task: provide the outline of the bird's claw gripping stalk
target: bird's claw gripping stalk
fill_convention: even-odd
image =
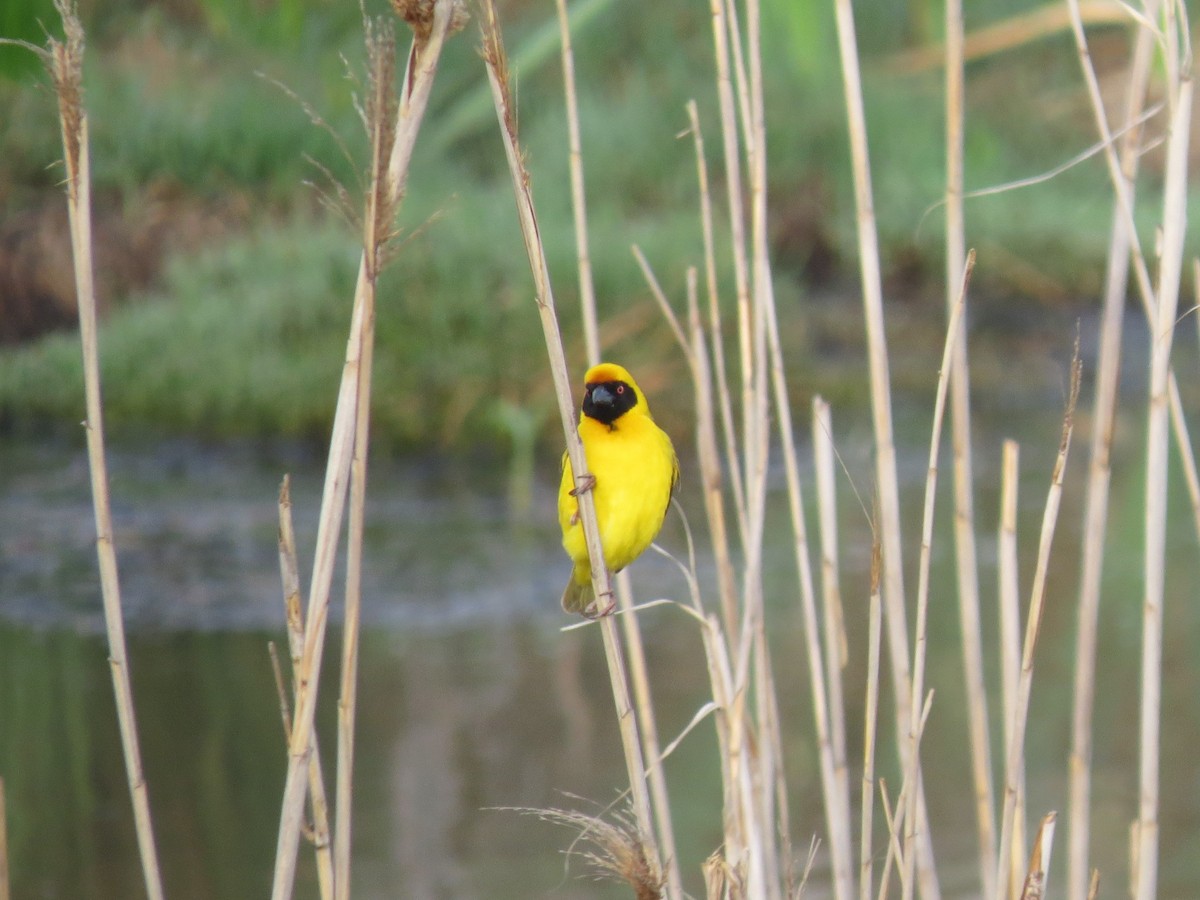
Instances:
[[[595,474],[587,473],[576,478],[576,486],[568,492],[571,497],[577,497],[581,494],[590,491],[595,487],[596,481]]]

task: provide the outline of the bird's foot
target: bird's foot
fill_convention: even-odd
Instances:
[[[613,614],[616,608],[616,600],[611,592],[599,597],[586,607],[582,614],[586,618],[595,620],[607,617]],[[601,606],[601,599],[607,599],[606,605]]]
[[[588,473],[576,479],[576,486],[569,493],[570,496],[577,497],[581,494],[590,491],[595,487],[596,482],[596,478],[592,473]]]

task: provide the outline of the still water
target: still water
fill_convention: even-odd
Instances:
[[[613,801],[625,778],[598,632],[591,628],[562,634],[557,599],[567,568],[556,540],[551,479],[536,484],[530,517],[516,518],[491,465],[373,460],[370,474],[355,794],[354,881],[357,898],[603,898],[628,896],[619,888],[593,879],[585,861],[565,854],[573,835],[511,808],[563,807],[588,811]],[[301,560],[311,560],[323,466],[303,450],[171,442],[115,450],[109,463],[140,736],[167,892],[171,898],[251,898],[268,894],[286,755],[266,644],[285,641],[276,544],[276,494],[282,473],[291,473]],[[103,638],[87,474],[82,448],[64,440],[0,445],[0,774],[5,778],[14,897],[122,900],[140,895],[140,878]],[[1094,860],[1103,868],[1103,897],[1124,893],[1128,823],[1136,812],[1140,487],[1138,419],[1129,419],[1117,447],[1095,728]],[[1161,896],[1193,897],[1200,882],[1200,670],[1197,665],[1196,538],[1188,517],[1177,509],[1168,572]],[[928,684],[938,692],[922,752],[942,882],[947,896],[971,896],[977,887],[949,537],[940,529],[936,545]],[[1065,807],[1078,531],[1088,432],[1080,423],[1052,570],[1029,729],[1030,815]],[[1001,406],[979,416],[976,476],[989,680],[996,682],[994,552],[1000,438],[1022,422],[1022,577],[1027,586],[1059,427],[1052,402],[1032,415]],[[782,537],[766,565],[796,845],[823,825],[791,556]],[[852,763],[861,745],[868,528],[848,480],[869,497],[869,438],[863,418],[836,431],[847,470],[841,490],[845,603],[851,654],[846,674]],[[702,647],[691,620],[668,607],[642,614],[653,687],[664,740],[678,733],[707,698]],[[699,864],[721,841],[715,742],[710,727],[698,728],[667,764],[686,886],[700,896]],[[928,413],[899,418],[907,519],[918,534]],[[639,596],[679,595],[682,589],[672,565],[650,554],[633,569]],[[318,723],[327,763],[335,757],[332,724],[340,634],[332,630]],[[781,483],[776,483],[768,533],[789,533]],[[303,855],[297,896],[317,896],[311,855]],[[675,520],[661,543],[682,554],[685,539]],[[998,701],[992,698],[993,758],[1000,759]],[[701,537],[703,528],[684,479],[684,502]],[[813,878],[812,896],[825,896],[822,856]],[[896,785],[892,746],[880,749]]]

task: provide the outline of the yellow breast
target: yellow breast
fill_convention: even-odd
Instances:
[[[607,567],[614,572],[621,570],[645,551],[661,529],[678,471],[675,453],[669,438],[647,415],[632,412],[623,416],[611,427],[584,416],[579,426],[589,470],[596,478],[594,493],[597,516]],[[570,495],[574,480],[569,460],[564,456],[563,474],[559,495],[559,517],[564,547],[579,569],[586,571],[590,564],[582,527],[578,520],[576,498]]]

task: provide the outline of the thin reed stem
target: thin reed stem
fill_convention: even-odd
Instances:
[[[1020,900],[1041,900],[1047,895],[1048,883],[1048,871],[1050,866],[1057,815],[1053,811],[1045,816],[1040,824],[1034,840],[1028,871],[1024,879]]]
[[[992,877],[995,867],[995,810],[984,668],[973,494],[973,479],[967,329],[967,317],[960,318],[951,361],[949,414],[953,448],[954,516],[955,555],[962,652],[979,852],[980,881],[985,898],[994,895]],[[945,257],[947,314],[953,315],[957,287],[962,281],[962,262],[966,254],[965,219],[963,204],[964,168],[964,46],[962,0],[948,0],[945,4],[946,154],[946,248]]]
[[[873,890],[873,827],[875,755],[877,739],[882,620],[881,579],[881,550],[877,541],[872,541],[871,588],[868,612],[868,638],[864,738],[860,825],[859,900],[870,900]]]
[[[355,430],[350,471],[350,488],[342,652],[339,696],[334,850],[335,860],[335,895],[338,900],[350,900],[354,747],[362,598],[362,564],[373,362],[376,284],[382,265],[382,250],[391,233],[395,204],[387,189],[387,167],[393,141],[396,104],[394,93],[395,41],[391,27],[368,30],[369,96],[367,115],[371,144],[370,178],[363,221],[363,264],[368,275],[363,290],[363,333],[354,412]]]
[[[1001,664],[1001,689],[1005,747],[1012,740],[1011,727],[1014,720],[1019,683],[1021,654],[1017,519],[1019,476],[1019,445],[1014,441],[1005,439],[1002,449],[1001,476],[1001,508],[998,542],[999,653]],[[1010,873],[1011,883],[1016,884],[1022,875],[1025,838],[1025,766],[1022,758],[1015,774],[1017,793],[1013,822],[1013,834]]]
[[[97,556],[112,679],[128,787],[130,793],[144,884],[150,900],[161,900],[164,894],[153,830],[147,786],[143,772],[129,668],[115,547],[105,448],[97,330],[97,306],[94,277],[88,117],[83,99],[82,75],[85,34],[72,1],[56,0],[55,5],[64,26],[65,43],[52,39],[43,55],[53,81],[57,96],[66,171],[67,202],[82,351],[86,418],[84,423],[92,490]]]
[[[737,113],[732,82],[726,6],[724,0],[710,0],[713,28],[717,96],[720,115],[723,152],[735,286],[742,389],[743,440],[751,428],[750,418],[753,405],[753,359],[751,337],[751,319],[750,271],[746,248],[746,232]],[[743,531],[743,545],[748,545],[751,541],[748,522]],[[752,479],[747,469],[743,475],[748,490]],[[727,623],[730,633],[735,633],[731,623]],[[747,445],[747,466],[749,461],[749,449]]]
[[[852,857],[853,850],[850,845],[850,813],[849,770],[846,745],[845,702],[842,674],[848,660],[848,648],[838,570],[838,541],[835,456],[830,406],[816,395],[812,402],[812,433],[821,561],[821,616],[829,733],[835,786],[838,792],[835,799],[844,805],[844,840],[848,843],[842,853]],[[851,861],[845,864],[851,869],[843,876],[848,894],[853,895],[854,875]]]
[[[484,4],[483,55],[512,181],[519,222],[534,282],[535,298],[543,331],[567,451],[576,480],[581,524],[587,541],[594,593],[601,608],[614,596],[611,578],[605,564],[596,518],[594,499],[589,489],[586,456],[577,430],[571,384],[559,329],[544,248],[541,241],[530,186],[530,179],[519,148],[516,125],[509,94],[507,62],[494,4],[489,0]],[[655,831],[639,727],[635,716],[619,633],[613,616],[605,616],[599,620],[629,778],[633,809],[646,859],[654,872],[662,871]]]
[[[713,377],[717,391],[733,507],[742,542],[746,542],[745,501],[739,459],[737,435],[734,423],[725,357],[717,281],[712,206],[702,132],[695,101],[688,101],[687,111],[696,154],[709,317],[712,345]],[[728,541],[714,533],[713,538],[722,611],[726,630],[732,634],[737,624],[737,594]],[[714,460],[718,466],[712,473],[717,497],[720,497],[721,476],[718,460]],[[710,529],[714,527],[713,510],[709,510]],[[724,516],[722,510],[720,529],[724,535]],[[697,347],[692,351],[698,354],[702,351]],[[712,490],[706,480],[706,488]]]
[[[964,334],[959,327],[964,312],[967,286],[974,267],[974,250],[963,265],[959,292],[955,304],[951,309],[935,397],[923,510],[918,582],[911,704],[913,717],[907,737],[910,743],[909,765],[906,771],[907,781],[914,786],[920,783],[921,773],[917,710],[924,692],[924,680],[927,650],[927,634],[930,568],[933,533],[934,509],[938,476],[938,459],[953,356],[956,343]],[[905,870],[902,880],[905,900],[912,896],[916,856],[917,800],[918,790],[910,790],[907,814],[908,827],[905,832]]]
[[[1089,877],[1090,794],[1095,671],[1100,592],[1111,469],[1111,453],[1115,426],[1123,325],[1132,237],[1125,217],[1117,203],[1112,215],[1099,346],[1099,357],[1093,406],[1089,469],[1084,520],[1076,641],[1071,750],[1069,771],[1068,868],[1066,892],[1069,900],[1084,900]],[[1122,116],[1124,125],[1132,125],[1142,114],[1154,50],[1154,35],[1148,28],[1134,29],[1134,41]],[[1127,129],[1121,137],[1120,174],[1132,198],[1142,130],[1137,127]],[[1149,13],[1158,0],[1150,0],[1145,9]]]
[[[1187,161],[1193,93],[1190,75],[1168,72],[1181,80],[1169,83],[1169,90],[1177,85],[1167,150],[1163,224],[1156,312],[1151,339],[1149,411],[1147,437],[1142,666],[1139,741],[1140,746],[1138,840],[1136,884],[1136,900],[1151,900],[1157,895],[1159,776],[1161,707],[1163,611],[1167,513],[1170,406],[1170,357],[1176,318],[1186,226]],[[1168,46],[1174,46],[1176,36],[1168,30]],[[1167,3],[1168,19],[1175,4]]]
[[[569,17],[565,0],[555,0],[559,25],[568,133],[568,154],[576,244],[581,308],[586,353],[590,366],[600,362],[601,350],[594,283],[592,276],[591,259],[588,235],[586,197],[583,167],[574,59],[572,48]]]
[[[569,163],[576,242],[578,275],[585,346],[589,367],[601,363],[601,347],[587,226],[585,183],[580,135],[574,59],[571,43],[569,18],[565,0],[556,0],[561,42],[561,49],[568,128]],[[666,872],[666,892],[674,900],[682,899],[683,889],[671,817],[669,796],[659,750],[659,739],[651,695],[645,654],[638,618],[634,615],[623,615],[621,619],[628,655],[629,669],[642,740],[644,759],[657,761],[648,770],[649,786]],[[628,614],[634,606],[631,578],[626,570],[616,575],[615,584],[618,607]]]
[[[996,898],[1005,898],[1008,894],[1010,861],[1018,796],[1020,789],[1018,776],[1024,751],[1024,742],[1031,694],[1035,652],[1043,613],[1050,555],[1061,501],[1063,480],[1074,426],[1074,415],[1081,381],[1081,366],[1077,339],[1071,369],[1070,389],[1060,442],[1045,506],[1026,625],[1018,687],[1010,721],[1006,729],[1008,737],[1004,783],[1004,799],[996,882]]]
[[[345,506],[357,428],[357,413],[364,340],[370,337],[367,294],[374,275],[365,251],[359,266],[346,355],[331,436],[306,621],[305,642],[283,799],[272,892],[272,900],[288,900],[292,893],[304,801],[319,678],[327,627],[333,569]],[[415,21],[417,30],[402,82],[403,87],[390,148],[386,181],[382,189],[391,216],[403,193],[416,135],[422,121],[444,40],[463,14],[459,0],[434,0],[431,8],[416,8],[416,15],[430,15],[430,19]]]
[[[302,676],[302,660],[304,641],[303,612],[290,492],[290,478],[286,475],[281,484],[279,496],[279,523],[278,546],[287,624],[287,633],[293,685],[298,685]],[[334,897],[334,865],[329,836],[328,804],[318,741],[314,733],[312,751],[308,768],[308,785],[312,824],[311,838],[314,848],[320,894],[324,900]],[[290,745],[292,723],[281,671],[277,671],[285,741]],[[272,661],[277,667],[277,657],[272,653]]]
[[[899,495],[891,404],[889,367],[883,311],[882,284],[877,228],[874,212],[865,115],[852,0],[834,0],[851,151],[871,397],[883,570],[882,593],[887,629],[898,734],[907,734],[912,720],[910,660],[905,607]],[[925,900],[936,900],[940,895],[921,782],[917,783],[918,842],[917,874]],[[904,771],[911,767],[910,743],[901,738],[897,742]]]

